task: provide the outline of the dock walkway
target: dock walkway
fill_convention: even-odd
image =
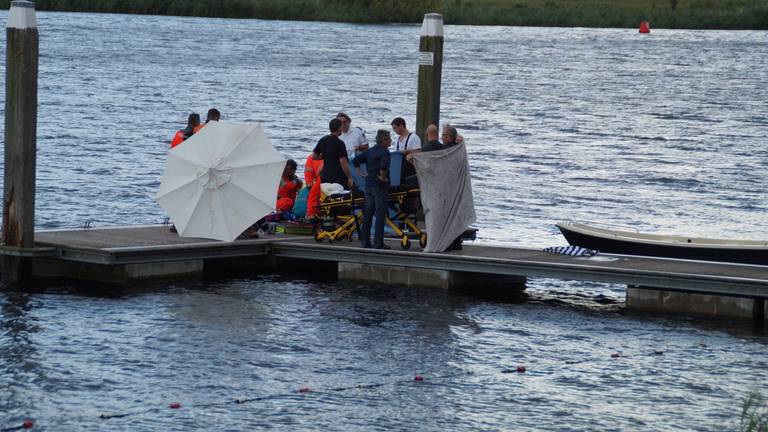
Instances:
[[[465,245],[464,250],[441,253],[423,253],[417,248],[407,251],[398,249],[386,250],[362,249],[356,242],[318,243],[306,236],[267,235],[263,238],[222,242],[214,240],[183,238],[169,231],[167,225],[44,231],[36,232],[36,247],[50,260],[113,266],[133,264],[150,264],[237,257],[254,257],[271,255],[276,257],[299,258],[310,260],[490,274],[615,283],[636,287],[652,287],[678,291],[755,298],[768,298],[768,266],[760,266],[601,254],[594,257],[574,257],[549,253],[532,249],[474,245]]]

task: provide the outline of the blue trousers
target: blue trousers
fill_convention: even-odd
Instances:
[[[374,228],[374,247],[379,247],[383,245],[383,240],[384,226],[386,217],[388,194],[386,189],[367,186],[365,190],[365,202],[363,226],[360,235],[361,242],[363,247],[371,247],[370,236],[372,221],[373,217],[376,216],[376,222]]]

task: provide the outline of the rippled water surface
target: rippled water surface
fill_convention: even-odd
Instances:
[[[626,315],[620,306],[625,290],[622,286],[541,280],[530,280],[531,302],[508,304],[437,291],[260,277],[153,286],[113,294],[65,287],[34,294],[0,294],[0,430],[33,417],[44,430],[247,430],[262,428],[332,430],[719,430],[735,428],[744,397],[753,389],[768,394],[768,338],[749,327],[684,319]],[[566,244],[551,224],[569,217],[637,227],[642,230],[716,237],[768,238],[768,88],[768,32],[658,31],[643,37],[634,30],[447,26],[441,119],[455,124],[468,141],[481,242],[532,247]],[[261,121],[275,144],[287,156],[303,160],[336,111],[345,111],[370,134],[399,115],[414,123],[419,27],[110,15],[37,13],[41,35],[37,218],[39,228],[160,222],[165,215],[154,201],[170,136],[183,125],[188,112],[218,107],[229,121]],[[99,420],[104,412],[128,416]],[[508,373],[522,363],[526,373]],[[258,399],[234,405],[234,398]],[[165,408],[178,400],[181,410]]]

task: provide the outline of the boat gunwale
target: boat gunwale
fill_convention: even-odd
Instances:
[[[558,228],[569,230],[581,234],[609,240],[624,241],[634,243],[648,244],[695,249],[714,248],[718,249],[751,250],[768,252],[768,241],[702,238],[673,235],[663,235],[638,233],[594,227],[573,221],[562,221],[555,224]]]

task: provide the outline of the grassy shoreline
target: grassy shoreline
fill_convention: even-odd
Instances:
[[[702,29],[739,29],[768,30],[768,1],[764,0],[413,0],[409,1],[395,0],[36,0],[36,9],[46,11],[92,12],[186,16],[347,22],[358,23],[421,22],[424,12],[438,12],[443,14],[446,24],[573,27],[605,27],[634,28],[642,20],[650,21],[652,28]],[[11,0],[0,0],[0,7],[7,9]]]

